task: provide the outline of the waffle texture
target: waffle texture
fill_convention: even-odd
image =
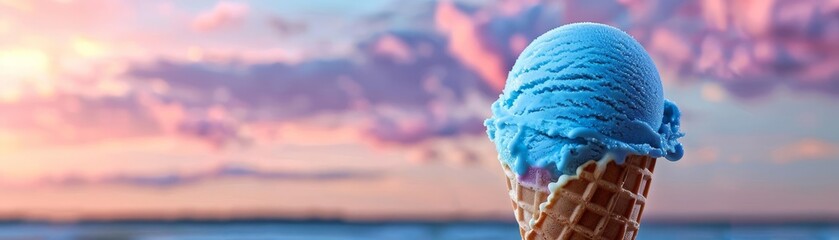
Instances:
[[[613,159],[600,164],[592,160],[578,168],[577,176],[560,179],[559,183],[551,184],[552,191],[519,183],[515,173],[505,164],[503,165],[507,178],[507,184],[522,238],[526,240],[605,239],[635,239],[639,228],[641,215],[645,206],[656,159],[648,156],[631,155],[626,158],[624,164],[616,164]]]

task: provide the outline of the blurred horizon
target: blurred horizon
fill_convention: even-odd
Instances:
[[[372,239],[391,239],[395,238],[423,240],[427,239],[448,240],[480,239],[489,240],[515,239],[519,237],[516,223],[484,222],[442,223],[400,222],[364,223],[353,224],[334,222],[270,222],[228,223],[207,222],[179,223],[150,223],[91,223],[71,225],[37,224],[0,224],[0,239],[127,239],[145,240],[150,239],[318,239],[345,240]],[[839,234],[839,226],[826,224],[756,225],[728,224],[652,224],[644,223],[644,227],[638,234],[637,238],[646,240],[683,238],[688,235],[691,239],[764,239],[768,238],[795,239],[831,239]]]
[[[235,213],[223,212],[212,212],[202,211],[194,214],[189,211],[148,213],[135,213],[75,214],[63,216],[59,214],[52,213],[44,215],[28,213],[0,213],[0,225],[17,224],[37,225],[44,224],[78,225],[89,224],[205,224],[306,223],[319,224],[323,223],[346,224],[379,224],[394,223],[417,224],[451,224],[464,223],[487,224],[516,224],[510,213],[459,215],[455,214],[443,215],[438,214],[430,215],[412,215],[398,214],[373,216],[355,215],[346,215],[334,212],[315,210],[305,211],[264,211],[254,210],[246,211],[240,210]],[[839,225],[839,217],[835,214],[824,214],[813,213],[809,214],[732,215],[674,216],[644,216],[644,225],[675,226],[729,225],[736,226],[776,226],[819,225],[834,226]]]
[[[497,155],[482,126],[519,52],[538,35],[563,24],[590,21],[612,25],[629,33],[647,49],[661,73],[665,97],[677,103],[683,112],[685,158],[675,163],[659,159],[644,219],[657,220],[807,221],[839,219],[839,176],[834,170],[839,168],[839,106],[839,0],[706,1],[668,0],[541,0],[293,1],[216,1],[0,0],[0,220],[72,221],[82,219],[238,219],[242,218],[380,220],[502,220],[513,217]]]

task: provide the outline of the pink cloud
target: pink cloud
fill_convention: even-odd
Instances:
[[[385,35],[378,39],[375,43],[374,50],[375,52],[392,58],[396,61],[400,63],[411,63],[414,59],[413,52],[408,45],[398,38],[391,35]]]
[[[539,4],[540,0],[502,0],[497,3],[497,11],[499,15],[506,16],[514,16],[519,14],[523,11],[528,9],[533,6]]]
[[[667,61],[684,62],[692,57],[693,51],[689,45],[690,43],[675,32],[664,28],[659,28],[652,31],[650,46],[652,52],[656,53]]]
[[[21,145],[40,146],[46,144],[73,144],[95,142],[113,138],[121,138],[153,135],[160,133],[158,128],[145,113],[137,102],[128,97],[87,97],[64,94],[58,94],[53,96],[27,98],[16,102],[6,103],[0,103],[0,112],[6,113],[6,117],[0,118],[0,130],[9,131],[20,137]]]
[[[682,162],[680,160],[679,165],[681,167],[689,167],[693,166],[704,165],[714,163],[721,160],[720,151],[717,147],[711,146],[701,146],[691,149],[691,154],[688,156],[686,156],[686,160]]]
[[[787,163],[806,160],[826,160],[824,159],[836,160],[839,156],[839,144],[833,143],[818,139],[803,139],[796,142],[776,148],[772,153],[773,160],[778,163]]]
[[[437,6],[435,17],[436,27],[449,36],[449,49],[454,57],[456,57],[467,66],[474,70],[484,78],[490,86],[497,90],[503,89],[506,78],[507,67],[502,58],[495,52],[485,46],[485,41],[483,37],[479,32],[478,24],[481,24],[478,19],[470,16],[456,7],[451,1],[441,1]]]
[[[702,1],[702,13],[709,25],[717,30],[726,30],[729,20],[728,12],[727,7],[725,0],[709,0],[705,1]]]
[[[201,13],[193,20],[192,25],[193,29],[203,32],[211,31],[233,26],[243,21],[249,11],[249,7],[243,3],[229,2],[223,1],[216,4],[214,8],[206,12]]]
[[[777,7],[781,7],[774,1],[757,1],[751,0],[749,1],[741,1],[729,2],[733,6],[727,10],[730,10],[717,14],[723,14],[727,13],[731,15],[734,21],[738,26],[752,34],[757,35],[761,35],[768,34],[773,26],[773,13]],[[724,9],[705,9],[705,11],[726,10]],[[749,11],[739,11],[747,9]]]
[[[526,37],[521,34],[515,34],[517,35],[513,35],[510,39],[510,50],[512,54],[517,55],[521,53],[527,46],[529,43]]]

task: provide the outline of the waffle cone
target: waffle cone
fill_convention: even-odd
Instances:
[[[520,183],[517,176],[504,164],[508,189],[512,200],[515,216],[520,228],[522,239],[527,240],[606,239],[635,239],[639,227],[641,215],[644,208],[656,159],[646,156],[628,156],[623,164],[617,164],[612,160],[599,163],[591,160],[577,169],[577,176],[563,176],[555,183],[550,183],[549,188],[539,187]],[[548,183],[536,183],[543,186]]]

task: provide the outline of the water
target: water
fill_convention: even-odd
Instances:
[[[355,240],[490,240],[509,240],[520,239],[516,225],[511,223],[391,223],[365,224],[297,222],[236,222],[232,223],[107,223],[61,224],[11,223],[0,224],[0,240],[223,240]],[[810,239],[839,240],[839,224],[817,223],[781,225],[748,225],[734,226],[730,224],[696,224],[678,225],[645,223],[638,237],[642,240],[671,239]]]

